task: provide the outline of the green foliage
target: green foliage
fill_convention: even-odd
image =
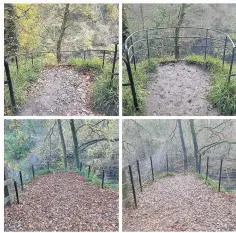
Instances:
[[[217,107],[220,112],[225,115],[234,115],[236,112],[236,80],[232,78],[229,84],[228,83],[227,75],[229,71],[229,65],[226,63],[223,70],[222,68],[222,61],[218,58],[216,58],[209,56],[206,57],[206,61],[202,56],[196,55],[190,55],[186,60],[186,62],[190,64],[194,64],[204,66],[211,72],[213,78],[212,82],[212,86],[208,97],[209,99],[215,107]],[[232,72],[232,73],[236,73],[236,69],[235,66]]]
[[[50,172],[52,172],[52,168],[51,170],[50,168],[48,172],[48,168],[43,168],[45,169],[37,170],[35,171],[35,175],[40,175]]]
[[[101,187],[102,185],[102,180],[98,178],[96,174],[91,171],[88,177],[88,169],[83,169],[80,171],[81,170],[76,170],[76,172],[80,175],[84,176],[85,180]],[[105,188],[118,189],[118,184],[109,183],[105,183],[104,181],[104,186]]]

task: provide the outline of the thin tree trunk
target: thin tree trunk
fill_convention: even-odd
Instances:
[[[187,153],[185,144],[183,132],[182,128],[182,124],[181,120],[177,120],[179,129],[180,137],[183,151],[184,159],[184,170],[186,171],[188,168],[187,157]]]
[[[62,148],[63,149],[64,161],[65,171],[67,168],[67,155],[66,146],[63,133],[61,121],[60,119],[57,120],[58,124],[58,129],[61,140]]]
[[[71,130],[73,139],[74,147],[74,153],[76,161],[76,166],[78,170],[79,168],[79,161],[78,146],[78,141],[77,137],[76,132],[74,121],[72,118],[70,121]]]
[[[196,163],[195,168],[196,166],[196,171],[197,173],[199,164],[198,155],[198,145],[196,135],[194,121],[195,120],[191,119],[189,120],[190,124],[190,127],[193,141],[194,149],[195,165]]]
[[[57,42],[57,62],[60,63],[61,63],[61,46],[63,38],[65,33],[67,21],[68,21],[69,13],[69,4],[66,4],[64,12],[64,15],[61,27],[60,32],[59,38]]]

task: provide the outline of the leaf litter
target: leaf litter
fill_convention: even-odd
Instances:
[[[5,231],[78,231],[118,231],[118,190],[102,189],[96,185],[86,182],[82,176],[80,176],[74,172],[54,173],[44,174],[39,176],[26,185],[20,197],[20,203],[18,206],[15,202],[11,207],[5,207],[5,222],[4,220]]]

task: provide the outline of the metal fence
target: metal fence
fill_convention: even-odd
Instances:
[[[14,92],[14,88],[17,88],[17,81],[19,81],[19,74],[20,70],[30,67],[31,70],[41,69],[46,66],[55,65],[57,62],[56,57],[57,51],[42,51],[40,52],[31,52],[11,55],[4,57],[4,62],[5,74],[4,85],[8,86],[11,101],[11,105],[13,113],[16,113],[17,110],[15,96]],[[61,51],[61,64],[67,65],[68,60],[72,57],[79,58],[86,60],[92,59],[94,57],[99,57],[102,61],[102,68],[106,67],[106,63],[112,64],[111,77],[111,82],[110,87],[115,76],[120,74],[116,72],[115,73],[116,63],[119,58],[118,53],[118,42],[114,46],[114,51],[111,50],[99,49],[75,50]],[[36,59],[40,65],[36,66],[35,64]],[[15,83],[13,83],[12,77],[15,76]]]
[[[171,57],[176,60],[185,60],[189,55],[196,54],[202,55],[206,59],[207,55],[220,58],[222,62],[222,69],[224,70],[229,69],[225,75],[229,83],[232,77],[236,76],[236,73],[232,73],[233,65],[235,65],[236,59],[235,53],[236,47],[233,41],[228,34],[225,33],[218,30],[209,29],[198,27],[171,27],[169,28],[150,28],[137,31],[133,33],[125,40],[124,47],[124,61],[127,70],[129,82],[127,83],[123,83],[123,86],[130,86],[133,97],[133,101],[135,110],[139,110],[135,89],[135,72],[133,72],[132,65],[135,71],[138,69],[138,63],[144,60],[149,60],[153,57]],[[226,66],[226,61],[230,65]]]

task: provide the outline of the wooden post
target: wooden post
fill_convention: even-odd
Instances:
[[[167,174],[169,171],[169,167],[168,156],[166,156],[166,164],[167,168],[166,166],[167,170]]]
[[[142,185],[141,176],[140,169],[139,162],[137,159],[137,168],[139,180],[140,188],[141,193],[142,191]]]
[[[130,164],[129,166],[130,180],[131,182],[133,195],[135,207],[137,208],[137,203],[135,190],[133,178],[132,169]]]
[[[32,170],[33,178],[35,178],[35,172],[33,164],[32,166]]]
[[[154,182],[154,175],[153,166],[152,157],[150,157],[151,168],[152,174],[152,179]]]
[[[9,192],[8,185],[4,185],[4,198],[10,196]],[[4,180],[5,182],[8,178],[7,172],[6,171],[6,167],[4,167]],[[9,200],[6,204],[7,206],[11,206],[11,201]]]
[[[222,166],[223,160],[221,157],[220,169],[219,180],[218,190],[220,193],[221,185],[221,180]]]
[[[88,178],[90,175],[91,168],[89,164],[88,173]]]
[[[15,193],[16,191],[17,204],[19,204],[19,197],[18,192],[17,185],[16,181],[14,181]]]
[[[102,179],[102,190],[104,187],[104,181],[105,175],[104,170],[103,168]]]
[[[22,173],[23,172],[19,171],[20,180],[22,191],[23,189],[23,184]]]
[[[102,68],[104,68],[105,61],[105,57],[106,51],[104,49],[103,54],[103,61]]]
[[[206,175],[206,182],[208,178],[209,162],[209,156],[207,156],[207,162]]]

